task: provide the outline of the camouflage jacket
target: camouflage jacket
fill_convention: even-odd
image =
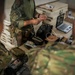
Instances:
[[[18,47],[13,48],[9,51],[6,49],[4,45],[0,42],[0,75],[4,75],[4,70],[12,60],[12,56],[14,60],[16,58],[20,58],[24,59],[25,64],[28,60],[28,58],[24,51]]]
[[[29,20],[35,17],[36,13],[37,13],[35,8],[35,4],[34,0],[19,0],[21,1],[19,5],[16,1],[17,0],[15,0],[14,4],[12,6],[10,16],[10,20],[13,25],[13,23],[17,25],[14,25],[19,28],[23,27],[24,26],[24,22],[25,20]]]
[[[4,71],[3,71],[7,66],[11,60],[11,58],[12,58],[10,53],[9,53],[1,42],[0,43],[0,75],[4,75],[3,74]]]
[[[24,21],[29,20],[35,18],[35,16],[37,13],[35,8],[35,4],[34,0],[19,0],[21,1],[19,5],[16,1],[17,0],[15,0],[14,4],[12,6],[10,14],[10,19],[12,27],[11,25],[10,30],[11,36],[13,39],[13,36],[14,38],[15,36],[17,40],[17,45],[19,40],[17,39],[20,39],[16,37],[18,37],[22,37],[22,32],[21,34],[23,27],[25,31],[28,29],[30,30],[31,28],[33,33],[34,29],[34,28],[32,24],[30,25],[28,25],[24,27]],[[14,40],[14,39],[12,41],[16,42]],[[16,45],[16,44],[15,43],[15,45]]]
[[[45,48],[35,48],[28,51],[27,53],[29,57],[29,60],[27,64],[28,64],[31,70],[32,75],[75,75],[75,44],[71,45],[71,46],[61,42],[56,43],[56,44],[52,42],[51,44],[51,42],[47,44]]]

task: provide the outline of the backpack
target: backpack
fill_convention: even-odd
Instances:
[[[44,39],[49,36],[50,35],[51,35],[52,30],[53,26],[48,24],[43,23],[45,24],[41,25],[36,34],[36,36],[40,37],[42,40],[46,40]]]

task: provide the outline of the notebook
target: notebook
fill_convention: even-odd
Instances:
[[[63,24],[64,18],[64,14],[60,14],[57,18],[56,24],[56,28],[61,31],[67,33],[72,29],[72,25],[71,25],[64,23]]]

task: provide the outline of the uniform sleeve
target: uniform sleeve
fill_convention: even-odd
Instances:
[[[18,26],[16,27],[20,28],[24,26],[24,20],[18,19],[20,20],[16,21],[16,23]]]
[[[24,25],[24,21],[28,19],[27,18],[26,16],[23,16],[23,14],[21,10],[22,10],[22,7],[19,8],[14,10],[15,9],[11,9],[10,18],[11,23],[14,24],[15,22],[15,25],[19,28],[23,27]]]
[[[14,55],[15,58],[19,58],[20,60],[24,60],[24,62],[27,62],[28,61],[28,57],[26,53],[20,48],[18,47],[14,47],[16,48],[12,48],[10,51],[13,57]]]

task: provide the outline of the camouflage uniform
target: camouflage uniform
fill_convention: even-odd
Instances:
[[[18,47],[15,47],[15,48],[11,49],[11,51],[8,51],[3,44],[0,42],[0,75],[4,75],[4,70],[12,60],[12,56],[15,59],[15,58],[20,58],[21,56],[22,58],[24,57],[24,58],[26,58],[25,60],[26,63],[28,60],[27,56],[25,55],[25,52],[23,51],[19,48]],[[22,56],[23,56],[23,57]],[[24,56],[25,56],[25,57]]]
[[[18,37],[20,34],[21,30],[20,29],[24,27],[24,22],[25,20],[29,20],[35,18],[35,16],[37,13],[35,10],[35,4],[34,0],[20,0],[20,1],[19,5],[17,2],[16,4],[16,0],[15,1],[11,9],[10,18],[11,24],[14,25],[14,30],[11,30],[11,37],[15,37],[14,36],[16,37],[18,33],[19,33]],[[24,31],[25,30],[29,28],[31,29],[31,27],[34,32],[34,30],[33,25],[29,25],[25,26],[25,27]],[[12,33],[12,31],[13,31],[13,32]],[[18,41],[19,41],[19,40],[18,39]]]
[[[60,42],[56,43],[51,42],[47,44],[45,48],[36,48],[32,49],[27,52],[29,56],[29,60],[27,64],[30,66],[31,71],[32,75],[75,75],[75,50],[74,52],[75,48],[75,44],[71,46]]]
[[[5,66],[6,68],[8,64],[11,60],[11,54],[6,50],[1,42],[0,43],[0,75],[3,75],[3,71],[5,68]]]

